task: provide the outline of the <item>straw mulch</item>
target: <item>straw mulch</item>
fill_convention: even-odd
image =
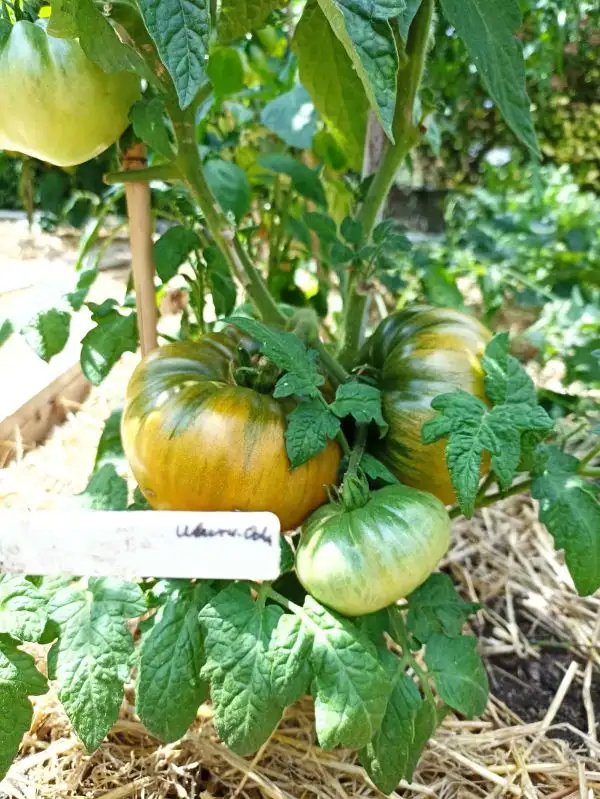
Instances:
[[[449,716],[427,748],[412,784],[399,787],[395,796],[471,799],[477,797],[533,797],[590,799],[600,795],[600,745],[598,741],[600,648],[600,597],[577,598],[564,565],[545,530],[538,523],[531,498],[514,497],[455,525],[453,547],[444,565],[467,598],[484,605],[471,627],[480,636],[493,694],[484,718],[472,722]],[[120,719],[105,743],[91,756],[85,753],[53,695],[36,699],[33,726],[22,747],[21,755],[0,787],[0,795],[22,799],[58,799],[62,797],[90,797],[108,799],[208,799],[212,797],[331,798],[382,796],[369,782],[350,751],[325,752],[315,747],[311,704],[308,698],[290,709],[269,742],[253,758],[241,759],[221,745],[212,727],[210,704],[201,707],[196,722],[183,740],[164,746],[150,736],[135,717],[130,689]],[[136,357],[128,354],[99,389],[56,430],[46,444],[0,472],[0,508],[51,508],[58,496],[82,491],[92,468],[96,444],[107,415],[120,402]]]

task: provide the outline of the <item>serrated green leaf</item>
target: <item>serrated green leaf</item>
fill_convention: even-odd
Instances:
[[[13,323],[8,319],[4,319],[0,325],[0,346],[5,343],[14,331]]]
[[[69,303],[74,312],[81,309],[91,287],[95,281],[98,275],[97,267],[93,266],[80,271],[75,290],[66,295],[66,299]]]
[[[320,115],[328,122],[353,168],[357,170],[361,169],[368,112],[368,102],[360,80],[344,47],[335,34],[316,0],[308,0],[294,34],[293,49],[297,55],[300,80],[309,92]],[[328,80],[322,80],[325,73]]]
[[[206,80],[206,63],[208,56],[210,28],[209,0],[187,0],[186,4],[175,0],[137,0],[146,27],[156,46],[161,59],[174,82],[181,108],[185,109],[191,104],[200,88]]]
[[[135,311],[125,316],[113,309],[99,320],[96,327],[91,329],[82,340],[80,359],[82,370],[86,378],[94,385],[99,385],[107,376],[113,367],[125,352],[136,352],[138,342],[137,317]]]
[[[325,193],[317,172],[285,153],[271,153],[258,157],[258,162],[262,167],[280,174],[286,174],[291,178],[292,184],[298,193],[325,208],[327,204]]]
[[[280,573],[282,574],[293,571],[295,566],[295,553],[289,541],[283,536],[281,536],[280,545]]]
[[[305,149],[310,148],[315,131],[317,119],[312,98],[302,85],[296,84],[293,89],[280,95],[266,105],[261,112],[260,119],[262,124],[277,135],[290,147]]]
[[[32,656],[18,649],[18,643],[9,636],[1,633],[0,638],[0,779],[4,777],[17,754],[22,737],[30,729],[33,712],[28,696],[45,694],[48,689],[46,678],[37,670]]]
[[[361,458],[360,467],[367,476],[373,480],[380,480],[389,484],[398,484],[398,480],[380,460],[365,452]]]
[[[118,408],[113,411],[106,421],[97,447],[94,468],[95,472],[107,464],[111,464],[116,467],[125,463],[125,457],[121,437],[122,408]]]
[[[206,663],[202,670],[202,678],[210,680],[210,688],[214,711],[214,724],[220,736],[228,747],[238,754],[247,755],[257,750],[268,738],[280,720],[284,704],[272,675],[273,662],[271,650],[274,633],[283,611],[279,606],[261,604],[253,601],[246,585],[233,584],[220,592],[206,604],[199,614],[200,624],[204,633]]]
[[[343,418],[350,415],[359,423],[375,422],[380,429],[380,435],[384,436],[389,428],[382,415],[382,398],[380,390],[376,387],[354,381],[342,384],[337,388],[335,401],[329,407],[338,417]]]
[[[88,581],[87,589],[68,588],[58,591],[49,603],[49,616],[59,629],[59,637],[49,656],[56,677],[58,695],[75,730],[89,751],[95,750],[117,719],[124,694],[124,682],[128,678],[134,643],[126,621],[143,613],[146,608],[141,590],[137,585],[108,578],[95,578]]]
[[[22,328],[21,333],[29,345],[40,358],[47,362],[55,355],[63,350],[69,338],[70,330],[71,316],[69,312],[55,308],[37,313],[34,317],[26,326]]]
[[[600,505],[597,499],[597,487],[576,474],[579,464],[578,459],[561,452],[555,447],[547,447],[542,450],[543,459],[537,466],[532,486],[532,496],[539,500],[539,518],[553,537],[557,549],[565,550],[565,561],[579,594],[584,596],[593,594],[600,586]]]
[[[415,683],[399,667],[398,657],[386,651],[385,664],[392,689],[381,726],[367,746],[360,753],[360,761],[375,785],[385,794],[392,793],[402,778],[407,776],[409,760],[414,743],[415,733],[415,717],[423,703]]]
[[[460,309],[464,307],[464,300],[459,288],[454,277],[447,269],[439,267],[440,268],[429,268],[423,278],[423,286],[425,295],[428,301],[433,305],[443,307],[448,307]]]
[[[422,643],[426,643],[434,633],[440,632],[451,638],[460,636],[465,622],[480,607],[475,603],[470,603],[463,600],[456,592],[451,579],[447,574],[436,573],[431,575],[427,580],[408,597],[408,607],[407,626],[410,633]]]
[[[406,774],[406,778],[408,781],[412,780],[413,775],[425,746],[436,730],[438,723],[437,711],[435,706],[429,699],[425,699],[418,708],[414,720],[414,730],[412,740],[407,759]]]
[[[280,617],[272,642],[272,677],[277,694],[286,706],[296,701],[308,692],[312,676],[310,657],[313,641],[312,636],[299,616],[287,614]]]
[[[494,404],[509,403],[537,404],[537,396],[533,381],[519,362],[509,351],[509,337],[507,332],[497,334],[487,346],[482,360],[482,364],[486,373],[485,380],[486,394]]]
[[[231,275],[229,266],[220,249],[215,244],[204,249],[203,254],[207,266],[210,288],[216,313],[219,317],[228,315],[234,311],[237,295],[236,287]]]
[[[535,155],[539,154],[526,88],[522,46],[513,34],[521,25],[521,15],[518,0],[510,0],[500,3],[495,0],[440,0],[445,15],[463,41],[486,87],[507,123],[516,135]]]
[[[239,51],[232,47],[217,47],[211,52],[207,66],[207,73],[218,99],[240,92],[244,87],[244,67]]]
[[[567,384],[578,380],[582,381],[588,385],[597,386],[600,382],[600,338],[595,338],[583,345],[575,348],[574,352],[565,358],[566,374]]]
[[[312,623],[307,628],[313,639],[311,659],[314,676],[311,689],[315,702],[316,731],[320,746],[327,748],[341,747],[360,748],[367,745],[381,725],[390,695],[391,687],[386,673],[378,659],[377,651],[373,643],[348,620],[326,609],[308,595],[303,609]]]
[[[157,273],[162,282],[165,283],[175,276],[179,267],[185,262],[193,251],[201,248],[201,243],[195,231],[181,225],[177,225],[168,229],[153,245],[153,257]]]
[[[309,227],[316,232],[322,243],[331,243],[337,239],[337,228],[334,220],[327,215],[317,212],[306,212],[304,215],[304,220]]]
[[[355,245],[360,245],[362,238],[362,224],[357,220],[348,216],[343,219],[340,228],[341,234],[348,243]]]
[[[482,659],[477,650],[477,639],[472,636],[462,636],[455,638],[449,638],[441,633],[433,633],[426,644],[425,661],[430,673],[434,677],[438,693],[447,705],[469,717],[481,715],[486,708],[488,696],[488,679]]]
[[[156,153],[164,158],[169,159],[173,158],[174,152],[166,123],[166,110],[164,100],[161,96],[144,97],[132,106],[129,116],[136,136],[148,145]]]
[[[327,445],[328,441],[335,438],[341,427],[339,419],[321,401],[314,399],[302,401],[288,416],[285,436],[287,453],[292,467],[300,466],[322,450]]]
[[[319,4],[332,29],[344,47],[356,71],[371,105],[388,137],[392,138],[392,127],[396,98],[396,79],[398,68],[398,56],[392,30],[389,21],[398,14],[405,4],[403,0],[393,3],[382,0],[366,0],[335,2],[335,0],[319,0]]]
[[[218,24],[218,36],[220,41],[230,41],[241,37],[245,34],[260,27],[272,10],[285,6],[285,0],[223,0],[220,9]]]
[[[4,574],[0,574],[0,634],[7,634],[18,641],[37,642],[43,633],[47,621],[46,598],[31,582],[21,575]]]
[[[238,222],[247,213],[250,203],[250,191],[248,179],[245,171],[232,162],[220,159],[212,159],[205,164],[204,169],[206,180],[217,201],[224,212],[232,214]]]
[[[173,741],[182,737],[196,716],[198,708],[208,695],[208,683],[199,676],[204,660],[201,629],[197,616],[214,592],[205,582],[194,584],[184,581],[173,581],[166,601],[158,610],[152,627],[142,638],[139,656],[136,686],[136,710],[147,729],[165,741]]]
[[[87,486],[83,492],[71,498],[70,504],[78,508],[94,510],[125,510],[127,506],[128,492],[126,479],[118,475],[112,463],[107,463],[99,468],[92,476]]]
[[[278,379],[273,392],[273,398],[283,398],[291,396],[296,396],[304,398],[313,398],[318,396],[319,390],[312,379],[308,379],[306,376],[288,373]]]
[[[337,266],[348,263],[353,260],[355,254],[352,249],[341,241],[336,240],[332,242],[329,254],[329,261],[335,266]]]

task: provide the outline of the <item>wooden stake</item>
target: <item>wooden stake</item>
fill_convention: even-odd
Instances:
[[[128,212],[132,258],[133,279],[136,296],[137,319],[141,351],[143,356],[157,347],[157,312],[154,283],[154,268],[152,248],[152,226],[150,186],[145,182],[126,183],[125,187]],[[140,169],[146,165],[144,144],[136,144],[125,153],[124,162],[124,169]]]

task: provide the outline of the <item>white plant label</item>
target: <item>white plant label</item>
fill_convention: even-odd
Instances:
[[[73,511],[0,512],[0,571],[44,575],[112,576],[127,579],[137,577],[272,580],[280,574],[280,522],[273,513],[219,512]]]

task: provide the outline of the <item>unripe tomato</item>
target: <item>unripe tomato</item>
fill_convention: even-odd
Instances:
[[[348,511],[342,503],[332,502],[316,510],[303,525],[301,538],[296,557],[296,573],[304,588],[320,602],[348,616],[356,616],[372,613],[408,595],[429,576],[448,549],[451,522],[448,513],[441,502],[430,494],[400,485],[392,485],[373,492],[363,506]]]
[[[403,483],[432,493],[446,504],[454,503],[455,497],[445,459],[445,440],[425,446],[421,439],[422,425],[432,416],[431,403],[435,396],[461,389],[485,400],[484,377],[481,360],[485,347],[491,338],[491,333],[473,317],[457,310],[418,306],[391,315],[382,321],[362,350],[359,361],[379,369],[379,386],[382,392],[383,414],[390,430],[383,439],[373,439],[369,444],[369,450],[384,462],[396,477]],[[485,473],[489,467],[489,458],[485,458],[482,468]]]
[[[236,356],[239,337],[225,333],[210,333],[196,341],[169,344],[149,354],[134,371],[128,387],[122,425],[123,445],[134,475],[151,506],[159,510],[219,511],[271,511],[279,517],[282,530],[290,530],[301,524],[308,514],[327,500],[326,485],[335,482],[340,459],[339,446],[333,442],[308,462],[294,469],[290,468],[284,441],[285,417],[291,408],[289,400],[276,400],[272,396],[234,383],[232,366]]]
[[[45,22],[18,21],[13,27],[6,41],[0,47],[0,149],[17,151],[63,167],[82,163],[98,155],[114,143],[127,127],[129,109],[140,94],[140,80],[132,73],[107,74],[87,58],[77,41],[52,37],[47,34]]]

